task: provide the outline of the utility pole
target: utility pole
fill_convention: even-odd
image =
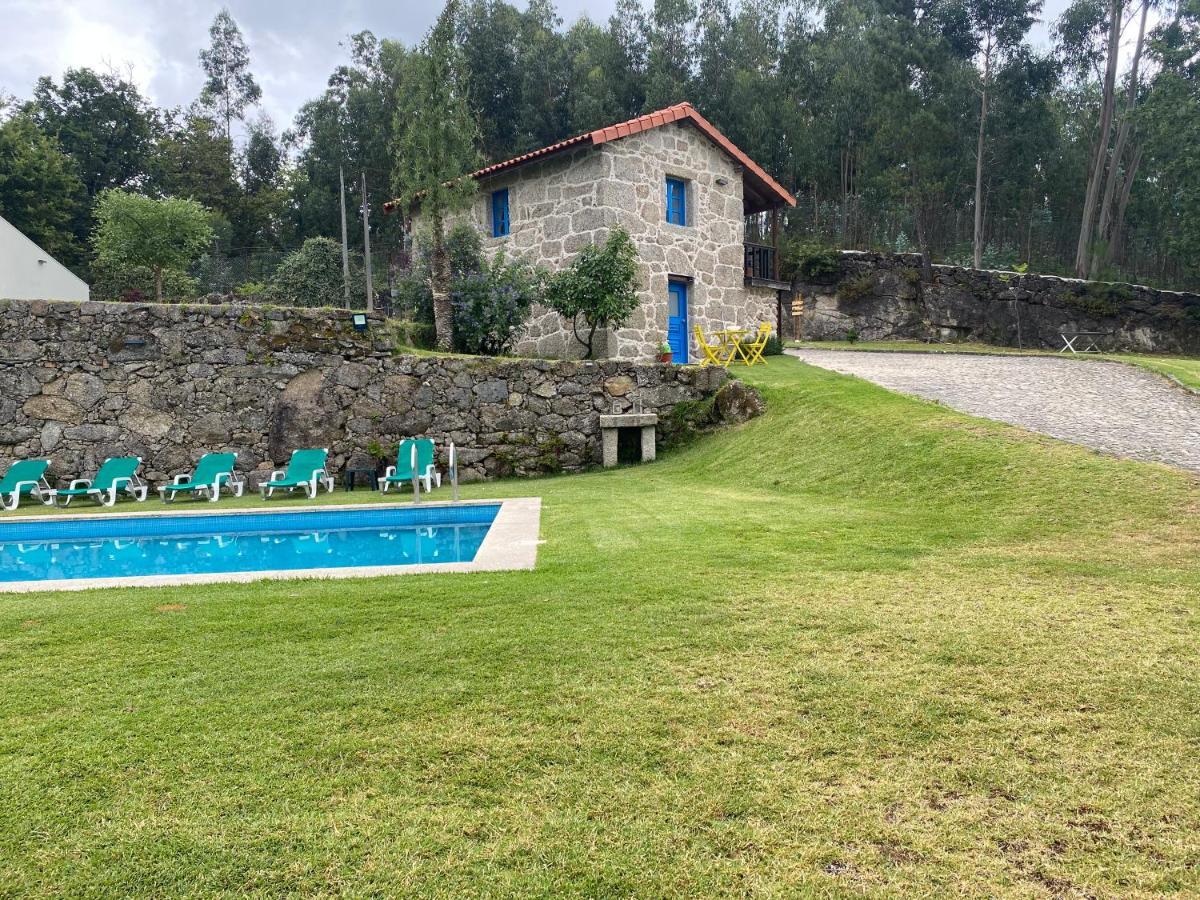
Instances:
[[[365,175],[363,171],[362,176],[362,209],[363,227],[365,247],[364,262],[366,273],[366,308],[368,312],[374,312],[373,279],[371,263],[369,214],[369,206]]]
[[[343,169],[339,165],[340,203],[341,230],[343,272],[343,292],[345,305],[348,309],[350,302],[350,279],[345,198],[345,189]]]

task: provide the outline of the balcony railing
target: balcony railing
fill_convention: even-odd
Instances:
[[[745,277],[757,279],[775,281],[779,281],[777,250],[772,246],[746,242],[744,246],[744,265]]]

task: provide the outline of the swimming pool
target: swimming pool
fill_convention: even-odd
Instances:
[[[528,535],[514,535],[513,526],[530,501],[507,501],[483,503],[314,507],[282,511],[249,510],[219,514],[199,512],[42,517],[0,521],[0,591],[147,584],[172,584],[273,577],[344,576],[502,568],[513,548],[498,545],[514,542],[528,550]],[[481,564],[474,565],[499,519],[502,526]],[[536,554],[536,520],[532,544]]]

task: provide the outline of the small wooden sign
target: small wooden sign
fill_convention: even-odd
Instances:
[[[802,316],[804,311],[804,300],[802,295],[797,295],[792,301],[792,316],[797,317]]]

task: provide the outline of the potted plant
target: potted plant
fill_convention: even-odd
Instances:
[[[673,356],[671,345],[668,342],[664,341],[658,345],[658,360],[659,362],[668,364],[672,362]]]

